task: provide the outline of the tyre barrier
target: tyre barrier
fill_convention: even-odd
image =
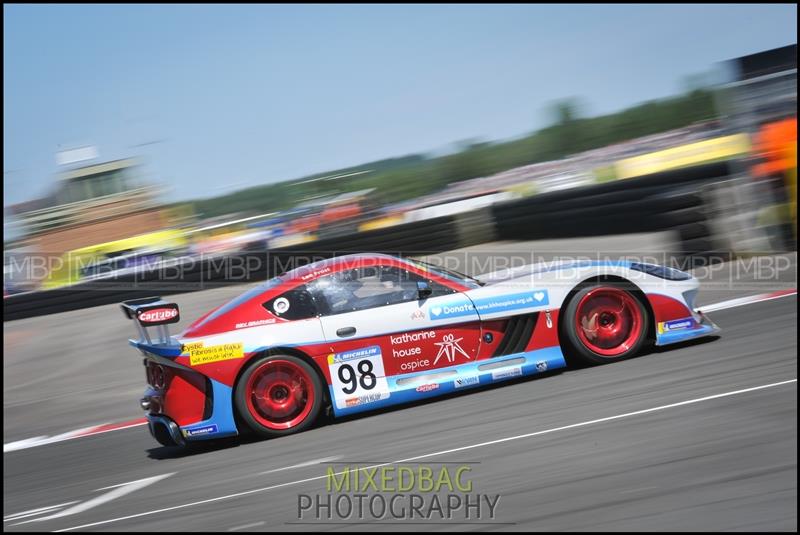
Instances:
[[[496,235],[501,240],[529,240],[580,237],[676,230],[682,241],[704,238],[706,242],[693,242],[681,254],[703,254],[714,249],[702,191],[703,184],[726,179],[729,173],[729,162],[719,162],[687,169],[668,171],[633,179],[627,179],[580,188],[551,192],[492,206]]]
[[[589,186],[540,194],[533,197],[508,201],[465,213],[412,222],[343,236],[331,236],[312,242],[267,251],[249,250],[229,255],[206,258],[195,258],[174,267],[160,268],[80,283],[68,287],[8,296],[4,300],[4,321],[69,311],[159,294],[178,294],[227,285],[263,281],[294,267],[340,254],[376,252],[406,256],[420,256],[498,240],[526,240],[600,236],[604,235],[677,230],[682,242],[684,255],[701,255],[714,250],[714,245],[704,206],[704,199],[697,189],[703,182],[724,180],[728,175],[728,162],[722,162]]]

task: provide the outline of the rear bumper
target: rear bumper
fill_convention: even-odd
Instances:
[[[209,380],[210,388],[201,402],[195,403],[196,407],[190,412],[196,416],[187,417],[188,411],[174,410],[175,405],[165,402],[171,395],[170,390],[161,390],[148,386],[139,402],[141,408],[145,410],[151,435],[160,443],[166,446],[183,446],[188,442],[234,436],[239,434],[233,413],[232,392],[231,388],[217,381]]]
[[[160,415],[147,414],[146,416],[150,433],[161,445],[169,447],[184,447],[186,443],[182,436],[180,429],[177,424],[166,416]]]

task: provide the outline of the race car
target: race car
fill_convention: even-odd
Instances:
[[[568,362],[601,364],[633,357],[649,345],[666,345],[715,334],[719,329],[693,306],[700,282],[688,273],[659,265],[626,261],[591,261],[539,263],[470,277],[443,267],[407,258],[376,254],[357,254],[327,259],[299,267],[269,280],[197,319],[184,332],[171,337],[167,326],[180,320],[179,306],[156,297],[124,302],[124,314],[135,322],[140,336],[129,341],[144,357],[148,386],[140,403],[146,414],[152,436],[164,446],[184,446],[194,441],[233,436],[247,430],[268,438],[306,430],[325,413],[334,418],[565,368]]]

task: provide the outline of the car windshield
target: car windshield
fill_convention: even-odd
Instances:
[[[472,289],[480,287],[485,285],[485,283],[479,280],[459,272],[441,267],[427,262],[416,260],[409,260],[414,264],[423,269],[459,283]]]

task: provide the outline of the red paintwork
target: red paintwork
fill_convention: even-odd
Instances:
[[[483,323],[481,330],[481,342],[478,355],[478,360],[491,358],[505,335],[508,322],[507,318],[500,320],[490,320]],[[484,338],[487,334],[491,335],[492,341],[487,343]]]
[[[325,376],[327,384],[331,384],[327,360],[329,353],[338,353],[374,345],[380,346],[384,364],[384,370],[387,376],[437,369],[473,361],[478,357],[481,343],[481,326],[479,321],[462,324],[445,326],[433,326],[429,328],[364,338],[343,340],[329,344],[330,351],[314,356],[314,352],[319,350],[319,346],[310,347],[302,346],[298,348],[312,355]],[[437,343],[444,344],[445,336],[454,335],[451,344],[457,344],[467,355],[455,351],[453,363],[444,355],[434,364],[441,347]]]
[[[684,303],[675,299],[662,294],[647,294],[647,297],[652,307],[656,323],[691,317],[692,313]]]
[[[175,362],[186,367],[195,369],[200,373],[225,385],[229,386],[233,386],[239,373],[253,357],[258,356],[256,352],[244,353],[244,358],[240,359],[232,359],[191,366],[189,355],[183,355],[175,358]],[[313,358],[318,357],[325,357],[332,352],[332,347],[330,343],[322,341],[320,343],[297,346],[298,350]],[[316,322],[320,320],[313,318],[299,321],[311,321]],[[323,364],[327,370],[327,363]]]
[[[404,331],[410,335],[433,332],[434,336],[420,336],[416,342],[409,340],[405,342],[397,340],[404,332],[354,339],[297,346],[296,349],[312,358],[324,375],[327,384],[331,384],[328,368],[327,357],[331,354],[373,345],[380,345],[382,354],[386,357],[384,367],[388,376],[440,368],[471,361],[491,358],[505,334],[505,328],[508,320],[491,320],[482,324],[478,321],[458,325],[438,326],[412,331]],[[233,386],[240,370],[257,354],[249,352],[243,359],[227,360],[194,366],[200,373],[229,386]],[[548,328],[545,314],[541,313],[531,338],[526,347],[527,351],[558,345],[558,310],[551,310],[552,328]],[[433,363],[441,347],[435,344],[441,343],[445,334],[453,334],[459,345],[469,356],[470,360],[458,353],[451,364],[444,355],[434,367]],[[190,368],[189,356],[180,356],[175,361]],[[492,343],[487,343],[482,336],[492,333]],[[419,357],[408,352],[420,347]],[[420,365],[410,369],[412,362]],[[317,321],[315,318],[301,321]]]
[[[548,328],[547,318],[544,312],[540,312],[532,334],[525,347],[525,351],[531,351],[559,345],[558,334],[558,323],[559,309],[550,310],[551,326]],[[479,352],[479,359],[491,358],[505,335],[509,319],[503,319],[501,320],[490,320],[483,323],[482,328],[482,341]],[[492,343],[487,343],[483,337],[487,334],[492,334]]]
[[[178,425],[188,425],[202,420],[205,407],[206,393],[206,379],[199,374],[164,366],[166,382],[166,386],[160,391],[163,401],[162,413],[170,415]]]
[[[540,313],[532,336],[524,351],[531,351],[559,345],[558,332],[558,325],[559,309],[550,310],[551,327],[548,327],[547,318],[544,312]]]
[[[462,324],[442,326],[432,325],[415,330],[356,339],[326,341],[294,347],[311,358],[325,377],[326,384],[331,384],[328,362],[329,354],[375,345],[380,346],[384,361],[384,369],[387,376],[439,369],[469,362],[491,358],[505,335],[508,319],[481,322],[473,320]],[[463,292],[469,289],[457,282],[424,270],[395,257],[379,255],[363,255],[330,259],[293,270],[280,277],[280,283],[261,292],[253,292],[252,296],[228,311],[224,311],[225,304],[205,314],[180,335],[187,342],[236,329],[236,324],[258,321],[281,323],[288,321],[271,315],[261,304],[285,292],[322,276],[357,267],[387,266],[398,267],[430,279],[457,292]],[[202,420],[206,397],[204,376],[233,388],[240,371],[258,354],[249,352],[244,358],[225,360],[192,366],[188,355],[175,358],[176,364],[195,369],[197,374],[182,371],[177,374],[172,370],[166,390],[164,412],[174,418],[179,425],[187,425]],[[545,314],[540,314],[533,334],[526,347],[528,351],[558,345],[558,310],[551,310],[552,327],[548,327]],[[265,425],[275,427],[287,424],[275,413],[277,405],[266,401],[259,407],[251,401],[251,413]],[[444,353],[436,360],[443,345],[453,348],[455,343],[462,352],[457,350],[450,353],[452,361]],[[254,378],[251,390],[264,390],[264,380],[260,387]],[[492,342],[485,342],[485,334],[492,334]],[[290,423],[302,418],[301,414],[290,418]],[[301,413],[311,406],[309,402],[300,408]],[[317,318],[297,320],[319,322]]]

